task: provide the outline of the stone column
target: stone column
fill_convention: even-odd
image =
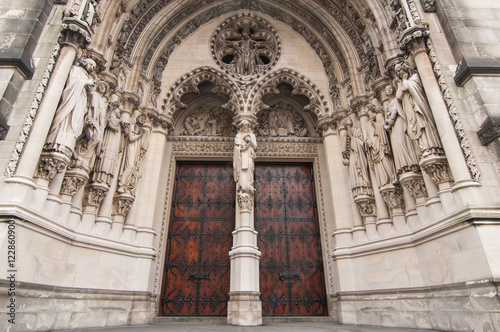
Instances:
[[[236,229],[233,233],[233,245],[229,254],[231,263],[230,282],[230,299],[228,305],[228,313],[227,320],[228,324],[242,326],[253,326],[262,325],[262,306],[260,298],[259,277],[259,262],[261,254],[257,246],[257,233],[254,227],[254,169],[255,151],[257,144],[253,130],[256,121],[252,116],[236,118],[238,130],[235,141],[233,164],[237,191],[237,199],[235,223]]]
[[[5,196],[7,200],[22,202],[33,207],[33,196],[36,186],[33,181],[33,177],[36,173],[40,179],[40,184],[47,189],[41,194],[42,198],[37,200],[40,209],[48,192],[48,184],[56,174],[63,171],[68,161],[66,157],[57,155],[53,156],[42,155],[44,144],[57,108],[69,74],[79,50],[84,49],[86,45],[90,43],[92,32],[89,25],[82,16],[66,17],[63,21],[61,34],[63,38],[62,47],[43,98],[38,109],[36,118],[27,140],[24,146],[24,150],[18,162],[14,176],[6,180],[6,183],[15,184],[19,187],[14,190],[6,190],[17,194]],[[84,2],[73,5],[86,7],[88,3]]]
[[[458,141],[454,127],[449,116],[448,110],[438,83],[435,77],[432,64],[427,54],[427,49],[425,43],[428,36],[428,32],[425,27],[416,25],[405,31],[400,43],[402,48],[411,52],[418,70],[425,93],[427,97],[446,156],[442,156],[441,159],[435,156],[424,157],[420,164],[425,171],[429,170],[432,174],[428,174],[432,177],[440,176],[440,179],[436,178],[440,191],[440,195],[443,202],[453,200],[449,197],[443,197],[450,192],[449,190],[451,183],[455,182],[454,188],[457,190],[465,188],[477,187],[480,185],[473,181]],[[477,190],[472,191],[468,190],[460,197],[467,202],[475,201],[478,202],[478,193],[471,194]],[[435,172],[430,169],[435,167],[439,170]]]
[[[317,127],[322,134],[323,138],[323,144],[328,173],[334,205],[335,232],[333,233],[334,247],[343,247],[350,246],[353,240],[352,235],[352,229],[353,225],[352,221],[353,217],[350,212],[350,207],[352,204],[349,199],[349,193],[350,189],[347,181],[348,175],[346,169],[342,164],[341,159],[342,149],[341,138],[345,131],[343,127],[338,130],[342,117],[346,114],[341,114],[335,117],[331,116],[322,118],[318,120]]]
[[[165,152],[166,141],[169,130],[172,128],[172,120],[163,115],[158,115],[156,111],[152,109],[147,109],[148,115],[152,128],[149,146],[142,172],[141,183],[137,196],[137,211],[135,215],[137,230],[136,238],[139,245],[147,247],[154,247],[156,234],[154,225],[157,199],[160,180]]]

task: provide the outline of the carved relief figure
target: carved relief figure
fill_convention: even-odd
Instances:
[[[114,103],[109,106],[110,111],[107,120],[102,143],[101,148],[96,161],[94,170],[93,179],[94,182],[98,182],[105,183],[109,186],[114,175],[116,165],[118,158],[122,138],[121,137],[121,126],[123,123],[119,113],[118,103]]]
[[[249,121],[243,120],[240,124],[240,129],[235,138],[233,162],[234,162],[234,180],[237,182],[239,190],[252,190],[253,188],[254,161],[256,157],[255,151],[257,147],[257,143],[255,135],[252,131]]]
[[[93,165],[96,152],[100,150],[100,146],[103,135],[104,122],[107,106],[107,101],[105,97],[107,90],[107,84],[101,81],[96,84],[95,90],[92,96],[91,106],[85,118],[85,125],[83,129],[83,134],[78,138],[75,149],[75,154],[74,158],[78,160],[77,165],[79,165],[89,172]]]
[[[271,111],[263,112],[259,115],[259,121],[258,132],[260,136],[278,136],[282,137],[287,136],[306,136],[308,133],[306,122],[298,112],[294,111],[292,105],[289,104],[284,107],[281,102],[271,107]]]
[[[260,42],[252,40],[247,32],[243,32],[240,40],[231,44],[234,49],[234,58],[232,63],[235,65],[235,70],[238,74],[245,75],[251,75],[256,73],[256,68],[257,64],[262,64],[262,63],[256,51],[257,47],[262,47]]]
[[[125,126],[124,130],[125,136],[125,146],[120,173],[119,183],[117,193],[129,193],[134,196],[139,174],[139,166],[147,150],[149,133],[143,126],[146,120],[146,116],[142,114],[138,116],[134,125]]]
[[[180,131],[180,135],[199,136],[230,136],[233,131],[231,124],[231,118],[229,114],[221,108],[216,105],[209,110],[202,106],[197,110],[188,115],[184,120],[183,126],[184,128]]]
[[[406,125],[406,132],[411,139],[418,141],[419,146],[424,156],[434,153],[440,154],[442,149],[435,125],[434,124],[432,114],[425,95],[418,73],[411,73],[411,69],[407,66],[402,64],[397,64],[394,69],[397,76],[397,86],[396,97],[401,103],[402,108],[405,115]]]
[[[388,137],[384,127],[384,123],[377,122],[377,112],[373,109],[369,111],[369,120],[367,128],[368,133],[368,137],[365,141],[370,162],[375,173],[379,187],[392,183],[396,183],[397,181],[396,173],[391,153],[391,149]]]
[[[419,154],[419,148],[415,141],[411,140],[409,136],[406,133],[406,117],[401,104],[394,94],[394,88],[391,84],[385,87],[385,92],[389,99],[385,112],[386,122],[385,129],[390,131],[390,135],[392,146],[394,160],[397,172],[400,173],[408,172],[414,168],[418,168]]]
[[[66,86],[63,92],[60,105],[56,112],[53,122],[46,141],[45,149],[63,152],[70,155],[75,145],[77,137],[82,133],[85,115],[87,114],[88,108],[89,91],[88,87],[94,85],[94,81],[91,76],[95,69],[96,65],[94,61],[90,59],[84,59],[80,66],[74,65],[70,71]]]
[[[344,153],[342,153],[344,165],[349,167],[349,172],[352,190],[355,197],[361,194],[367,194],[369,189],[371,187],[368,169],[368,164],[365,152],[363,135],[359,127],[354,127],[352,119],[348,117],[345,121],[346,129],[346,140]]]

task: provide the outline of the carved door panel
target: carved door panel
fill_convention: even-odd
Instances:
[[[231,165],[197,164],[180,164],[177,169],[176,182],[173,195],[173,203],[166,257],[160,315],[203,316],[208,315],[213,316],[226,315],[229,296],[230,263],[228,254],[231,248],[234,225],[234,189],[233,170]]]
[[[327,315],[326,296],[324,281],[319,230],[317,221],[313,179],[311,166],[302,164],[292,165],[261,164],[256,166],[255,181],[256,194],[255,203],[255,223],[258,234],[258,247],[262,254],[260,262],[260,287],[263,311],[263,315],[283,316],[318,315]]]

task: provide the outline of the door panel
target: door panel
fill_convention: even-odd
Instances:
[[[256,190],[255,209],[255,223],[258,234],[258,246],[262,254],[260,262],[260,285],[263,310],[263,315],[283,316],[314,315],[327,315],[326,296],[323,274],[321,249],[314,194],[314,186],[311,166],[302,164],[292,165],[278,165],[262,164],[256,166],[255,183]]]
[[[176,180],[173,197],[173,204],[166,258],[160,315],[209,316],[222,316],[227,314],[227,302],[229,298],[229,268],[230,264],[228,254],[230,250],[232,241],[232,231],[234,227],[234,183],[232,166],[228,165],[206,164],[179,164],[177,169]]]

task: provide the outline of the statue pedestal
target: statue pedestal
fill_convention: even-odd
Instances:
[[[260,292],[242,291],[238,291],[234,292],[229,292],[230,300],[228,303],[228,311],[227,322],[229,325],[246,326],[257,326],[262,325],[262,306],[260,298]]]

